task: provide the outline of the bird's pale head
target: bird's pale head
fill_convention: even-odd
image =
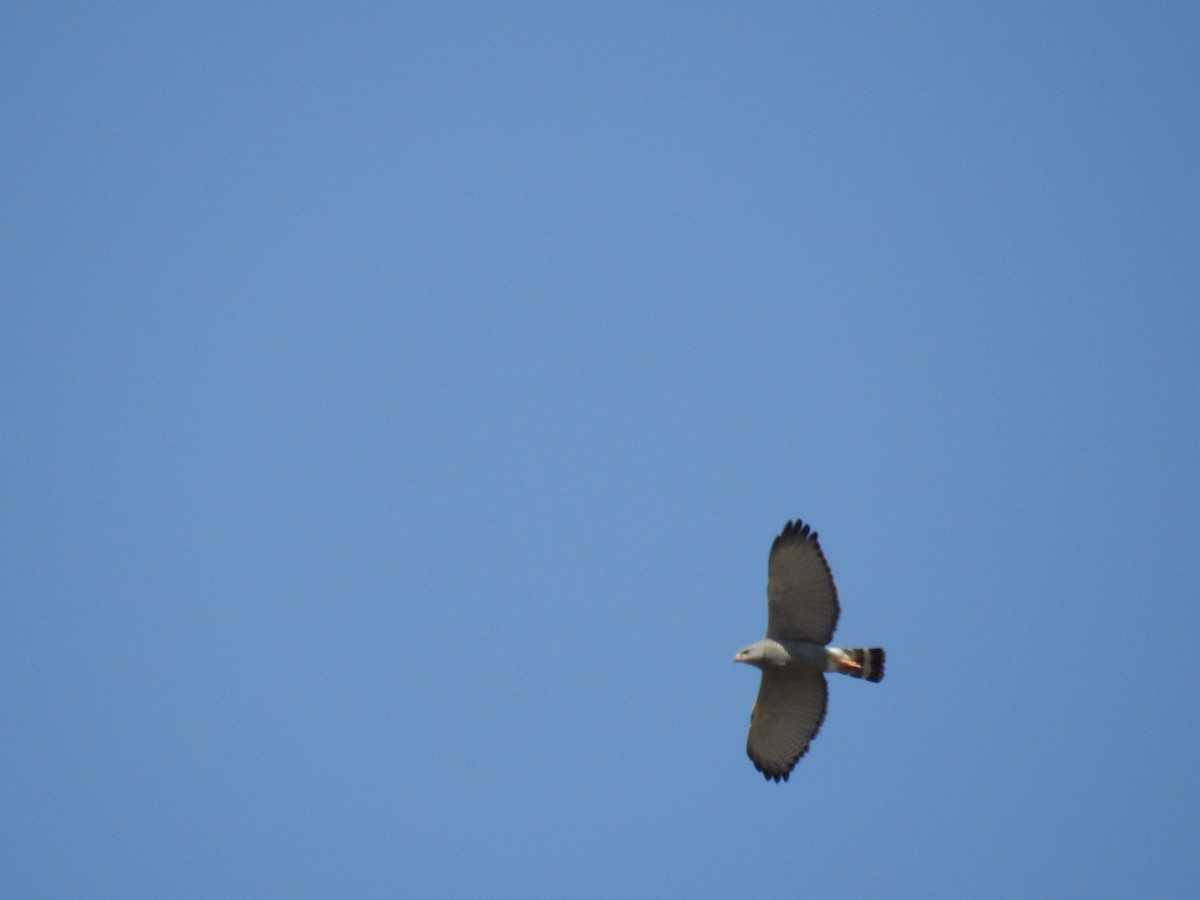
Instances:
[[[762,668],[766,661],[765,652],[765,647],[762,641],[747,647],[737,652],[734,657],[734,661],[747,663]]]

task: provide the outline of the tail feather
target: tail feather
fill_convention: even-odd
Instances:
[[[885,651],[881,648],[873,648],[867,649],[858,648],[844,650],[861,668],[845,673],[873,682],[879,682],[883,679],[885,664]]]

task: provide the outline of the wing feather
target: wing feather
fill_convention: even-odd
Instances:
[[[840,612],[834,581],[817,539],[817,533],[799,520],[788,523],[774,542],[769,555],[767,592],[768,602],[767,636],[772,638],[798,640],[827,645],[832,638]]]
[[[756,768],[769,780],[786,781],[798,760],[804,755],[823,722],[827,705],[827,686],[823,673],[810,669],[764,669],[759,692],[752,712],[746,752]]]

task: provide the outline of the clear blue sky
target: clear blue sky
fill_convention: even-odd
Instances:
[[[1200,13],[1195,3],[19,3],[0,13],[2,144],[0,691],[0,894],[6,897],[327,897],[1178,896],[1200,881],[1197,667],[1200,533]],[[764,630],[766,550],[786,520],[800,516],[818,528],[843,598],[840,644],[886,646],[889,676],[880,686],[837,678],[825,727],[787,785],[766,784],[743,754],[757,674],[731,657]]]

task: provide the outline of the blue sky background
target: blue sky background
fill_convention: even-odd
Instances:
[[[0,372],[3,388],[0,691],[0,894],[11,897],[341,897],[1180,896],[1200,880],[1197,698],[1200,355],[1200,8],[1191,3],[356,3],[20,4],[0,13],[2,145]],[[839,643],[887,647],[889,677],[879,686],[837,678],[825,727],[787,785],[765,784],[743,753],[757,673],[730,658],[764,630],[766,550],[786,520],[800,516],[817,527],[844,600]]]

